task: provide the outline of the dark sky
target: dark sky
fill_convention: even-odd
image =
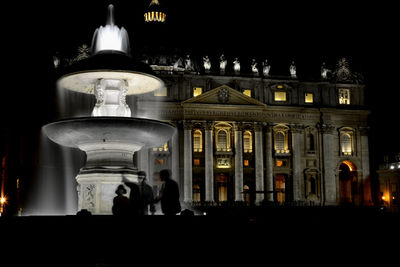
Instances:
[[[353,68],[362,71],[366,78],[369,102],[373,111],[372,122],[376,136],[375,145],[378,149],[400,150],[399,142],[394,129],[399,117],[398,102],[400,87],[397,80],[398,42],[396,38],[398,31],[394,4],[379,5],[376,1],[365,1],[358,5],[351,5],[346,1],[267,1],[249,0],[245,1],[211,0],[192,1],[176,0],[159,0],[167,9],[167,25],[160,35],[160,43],[184,51],[199,53],[216,53],[224,52],[231,55],[255,56],[260,58],[267,57],[277,64],[286,65],[291,59],[295,59],[299,69],[312,66],[318,71],[322,61],[330,59],[334,62],[338,57],[345,56],[349,58]],[[10,14],[7,20],[3,19],[3,34],[2,43],[6,82],[2,87],[1,108],[3,121],[14,127],[35,127],[52,119],[48,111],[52,107],[51,92],[55,88],[52,73],[52,56],[57,52],[68,54],[84,43],[90,44],[94,30],[105,23],[108,3],[114,4],[117,25],[126,27],[134,50],[137,52],[148,36],[152,34],[143,25],[143,10],[149,1],[69,1],[31,1],[27,3],[16,1],[3,5],[3,12]],[[384,126],[387,132],[383,134],[379,131]],[[20,115],[16,115],[12,110],[18,110]]]

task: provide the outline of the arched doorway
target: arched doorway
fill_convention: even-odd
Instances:
[[[340,164],[339,169],[339,186],[340,200],[340,204],[354,204],[355,200],[355,197],[357,193],[357,175],[356,166],[350,161],[344,161]]]

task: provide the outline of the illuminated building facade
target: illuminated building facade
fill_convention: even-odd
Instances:
[[[384,163],[380,165],[377,171],[379,180],[380,205],[387,208],[389,211],[396,212],[400,211],[400,161],[400,153],[394,156],[387,155],[385,158]]]
[[[312,80],[298,79],[294,65],[288,68],[287,76],[273,77],[265,68],[252,66],[247,70],[243,68],[238,72],[230,69],[230,65],[214,64],[215,68],[209,68],[204,56],[202,64],[188,56],[182,58],[159,56],[149,57],[145,59],[166,83],[166,88],[154,93],[140,96],[137,100],[138,105],[137,114],[169,121],[178,127],[178,133],[163,147],[140,151],[137,157],[138,168],[152,174],[164,168],[172,169],[172,177],[180,183],[182,201],[196,205],[213,205],[233,203],[258,204],[267,201],[283,204],[314,205],[372,205],[370,171],[368,126],[367,119],[371,112],[365,107],[364,86],[356,74],[350,72],[346,60],[342,59],[328,75],[325,69],[321,69],[321,78]],[[157,187],[156,181],[149,180]]]

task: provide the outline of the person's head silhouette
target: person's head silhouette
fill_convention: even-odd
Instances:
[[[117,195],[123,195],[127,193],[127,191],[123,185],[122,184],[118,186],[115,192]]]
[[[161,170],[159,174],[161,181],[166,181],[170,179],[170,171],[166,169],[162,169],[164,170]]]

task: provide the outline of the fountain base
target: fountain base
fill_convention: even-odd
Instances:
[[[89,117],[64,120],[48,124],[43,129],[47,136],[54,142],[64,146],[78,148],[86,153],[86,161],[76,178],[78,185],[78,210],[86,209],[93,214],[112,214],[113,198],[116,196],[115,191],[119,185],[123,183],[124,178],[134,183],[138,182],[137,175],[137,169],[133,161],[133,156],[135,152],[143,148],[156,147],[162,145],[169,140],[175,131],[175,128],[170,124],[154,120],[120,117]]]

